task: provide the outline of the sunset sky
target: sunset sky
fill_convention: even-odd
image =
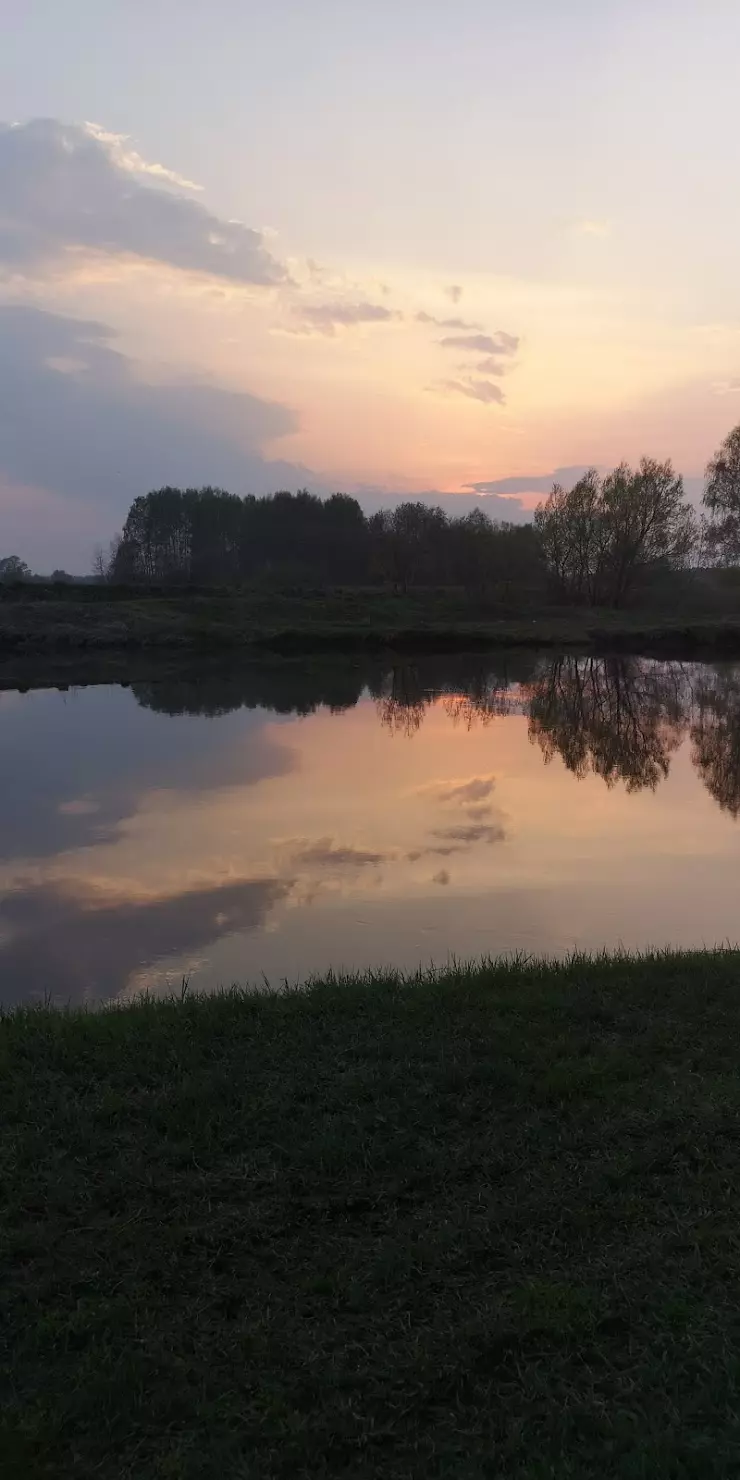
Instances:
[[[297,486],[358,492],[367,503],[404,493],[491,494],[490,512],[520,516],[547,489],[556,470],[671,455],[695,496],[708,455],[740,416],[740,200],[737,189],[737,79],[740,9],[735,0],[518,0],[373,0],[271,0],[146,0],[0,0],[0,554],[17,553],[38,568],[88,569],[93,544],[114,534],[133,496],[161,483],[220,483],[239,493]]]

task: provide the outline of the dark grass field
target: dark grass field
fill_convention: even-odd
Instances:
[[[728,1477],[740,1474],[740,954],[729,952],[467,968],[408,982],[392,976],[324,983],[287,995],[234,994],[84,1014],[38,1009],[0,1021],[2,1256],[0,1473],[4,1480],[261,1480],[270,1477],[558,1477]]]
[[[111,588],[73,586],[65,588],[0,588],[0,666],[12,666],[27,658],[44,657],[55,663],[72,655],[89,663],[107,655],[113,668],[120,668],[126,654],[231,651],[295,654],[393,650],[399,652],[454,651],[528,645],[673,654],[740,654],[740,600],[731,595],[722,607],[664,605],[658,610],[603,611],[571,609],[487,599],[456,589],[423,589],[395,595],[381,588],[279,591],[257,588],[234,592],[139,593]]]

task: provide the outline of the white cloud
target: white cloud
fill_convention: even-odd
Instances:
[[[102,126],[90,121],[86,121],[84,127],[89,134],[105,146],[111,159],[121,168],[135,174],[148,175],[171,184],[178,188],[200,192],[203,187],[159,163],[146,161],[137,151],[130,147],[130,136],[107,131]]]
[[[496,785],[496,776],[492,772],[484,775],[458,779],[431,782],[417,789],[419,794],[432,794],[442,803],[478,803],[489,798]]]

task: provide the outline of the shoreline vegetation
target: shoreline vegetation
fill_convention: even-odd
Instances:
[[[143,1000],[99,1011],[19,1009],[0,1017],[0,1144],[3,1179],[3,1330],[14,1369],[0,1367],[0,1464],[7,1475],[198,1480],[232,1476],[484,1477],[731,1476],[740,1464],[740,1368],[737,1307],[740,1272],[740,1091],[736,1047],[740,1030],[740,951],[729,950],[459,965],[409,978],[390,972],[310,983],[305,990]]]
[[[107,554],[98,548],[90,581],[75,580],[57,569],[49,580],[34,575],[17,555],[0,559],[0,662],[11,656],[138,652],[146,650],[268,653],[469,651],[526,645],[673,655],[683,652],[740,653],[740,425],[728,435],[707,467],[702,515],[691,505],[671,462],[644,457],[635,469],[623,463],[606,474],[591,467],[568,489],[556,483],[529,523],[492,522],[480,507],[456,518],[423,500],[410,500],[366,516],[356,498],[339,492],[323,500],[304,489],[257,498],[214,487],[160,487],[136,498]]]
[[[732,580],[720,601],[701,605],[701,592],[675,606],[621,611],[555,606],[517,607],[467,595],[460,589],[419,589],[398,596],[377,588],[318,591],[167,592],[145,593],[107,587],[0,588],[0,683],[7,687],[17,674],[22,682],[24,668],[53,672],[75,665],[122,677],[143,658],[221,654],[259,659],[328,654],[467,652],[519,647],[548,647],[598,653],[627,652],[649,656],[740,655],[740,613]]]

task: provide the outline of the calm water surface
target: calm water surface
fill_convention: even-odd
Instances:
[[[580,947],[706,944],[740,940],[740,666],[519,656],[270,670],[203,667],[159,683],[0,694],[0,1000],[104,1000],[179,986],[184,975],[196,989],[254,980],[292,981],[331,967],[403,966],[502,952],[562,953]]]

